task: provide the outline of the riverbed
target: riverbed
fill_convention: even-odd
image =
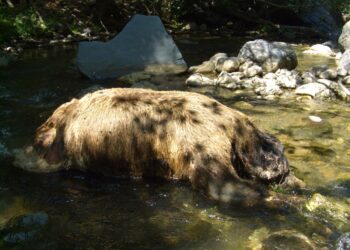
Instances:
[[[12,150],[30,144],[35,130],[50,114],[59,105],[77,96],[80,91],[94,85],[80,75],[75,66],[76,46],[26,50],[19,60],[0,70],[0,230],[15,216],[43,211],[49,217],[44,229],[25,240],[10,244],[0,238],[0,247],[6,249],[258,249],[261,239],[265,236],[275,232],[286,231],[302,234],[317,248],[332,249],[340,236],[350,230],[350,225],[340,226],[331,223],[326,216],[313,214],[307,211],[284,207],[276,209],[257,207],[248,209],[217,206],[191,189],[187,183],[160,181],[155,182],[94,176],[73,172],[44,175],[28,173],[14,167],[10,157]],[[198,88],[188,88],[183,85],[180,89],[206,94],[233,108],[237,109],[250,116],[259,128],[278,137],[284,145],[287,158],[295,174],[307,184],[306,189],[300,195],[308,197],[316,192],[343,202],[350,199],[350,104],[338,101],[321,101],[263,100],[244,90],[233,91],[214,87]],[[199,64],[217,52],[224,52],[236,54],[246,39],[224,39],[210,37],[197,39],[180,38],[176,41],[189,65]],[[298,69],[304,70],[312,66],[328,64],[332,68],[336,62],[332,59],[304,55],[300,53],[306,45],[295,45],[299,61]],[[322,122],[313,122],[308,116],[318,116]],[[292,241],[288,249],[297,249]],[[115,86],[113,82],[108,82],[107,87]],[[173,81],[182,81],[186,78],[180,77]]]

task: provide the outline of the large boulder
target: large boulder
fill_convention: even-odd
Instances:
[[[350,21],[348,21],[343,27],[342,32],[338,40],[339,43],[341,47],[345,50],[346,50],[350,49]]]
[[[107,42],[102,42],[98,41],[92,42],[80,42],[77,58],[77,64],[80,71],[91,79],[101,79],[114,78],[137,71],[147,71],[156,69],[157,73],[180,73],[187,70],[187,65],[172,38],[166,31],[159,17],[153,16],[135,15],[119,34],[111,40]]]
[[[248,59],[258,64],[262,67],[265,72],[274,72],[282,68],[286,69],[291,70],[295,69],[298,63],[296,54],[292,47],[286,43],[280,42],[273,42],[271,43],[261,39],[253,41],[251,41],[244,44],[240,51],[238,56],[245,59]]]

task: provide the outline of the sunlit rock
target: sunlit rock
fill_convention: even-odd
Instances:
[[[339,97],[343,100],[349,100],[350,98],[350,90],[345,87],[344,85],[339,82],[336,82],[325,79],[319,79],[318,82],[324,85],[331,90]]]
[[[283,92],[281,88],[279,86],[276,80],[271,79],[268,79],[264,80],[264,85],[255,89],[255,91],[258,95],[265,96],[277,96],[282,94]]]
[[[342,31],[342,32],[338,40],[339,44],[345,50],[346,50],[350,49],[350,21],[349,21],[343,26]]]
[[[283,88],[294,89],[298,86],[301,80],[299,75],[298,72],[293,70],[291,71],[284,69],[280,69],[276,71],[275,76],[278,85]]]
[[[261,66],[265,72],[274,72],[281,68],[289,69],[290,70],[295,69],[298,63],[296,54],[292,47],[286,43],[280,42],[273,42],[271,43],[261,39],[259,40],[251,41],[244,44],[240,51],[238,56],[247,59],[249,59],[254,62]]]
[[[324,71],[319,74],[319,77],[322,79],[328,79],[332,80],[336,79],[338,75],[336,70],[332,69],[328,69]]]
[[[316,193],[312,197],[305,206],[308,211],[315,214],[322,220],[330,221],[332,223],[338,228],[344,230],[350,230],[350,199],[345,198],[341,201],[333,198],[323,196],[323,195]]]
[[[341,58],[338,63],[337,71],[340,73],[346,72],[347,75],[350,69],[350,49],[344,52]]]
[[[237,71],[239,68],[240,64],[240,60],[236,57],[229,57],[228,59],[227,57],[222,66],[222,71],[225,71],[230,73],[231,72]]]
[[[246,77],[250,78],[258,75],[261,75],[263,71],[262,67],[261,67],[257,65],[254,65],[246,69],[243,73]]]
[[[107,42],[80,42],[77,58],[77,65],[82,73],[91,79],[100,79],[113,78],[137,71],[143,71],[148,65],[166,65],[168,69],[174,67],[176,68],[176,73],[187,71],[187,66],[179,50],[170,35],[166,31],[159,17],[155,16],[151,16],[135,15],[119,34],[114,38]]]
[[[186,84],[190,86],[209,86],[216,85],[215,81],[212,79],[201,74],[200,74],[197,73],[192,75],[186,80]]]
[[[337,241],[336,248],[336,250],[349,250],[350,248],[350,232],[346,233],[343,233],[345,234],[341,235]]]
[[[234,88],[238,87],[239,84],[243,75],[241,72],[227,73],[226,71],[222,71],[219,76],[215,79],[215,83],[220,86],[232,88]]]
[[[317,122],[316,123],[322,122],[322,119],[320,117],[316,116],[309,115],[311,116],[307,117],[313,122]]]
[[[346,76],[343,80],[343,84],[348,85],[350,85],[350,76]]]
[[[311,98],[321,99],[321,100],[325,99],[329,99],[334,97],[334,95],[332,91],[324,85],[320,83],[307,83],[309,84],[305,84],[298,87],[295,92],[298,95],[305,95],[313,97]]]
[[[298,249],[312,250],[316,249],[314,245],[308,237],[301,233],[293,230],[284,230],[271,233],[269,231],[267,228],[260,228],[254,232],[250,237],[249,235],[249,241],[248,245],[249,249],[255,250],[276,249],[291,249],[300,250]]]
[[[329,57],[335,57],[336,55],[336,53],[329,47],[325,45],[321,44],[317,44],[310,47],[310,48],[302,52],[305,54],[320,56]]]

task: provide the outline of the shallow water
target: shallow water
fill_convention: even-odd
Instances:
[[[0,70],[0,229],[12,218],[23,214],[42,211],[48,214],[49,222],[44,231],[22,244],[8,245],[0,240],[0,249],[184,249],[257,249],[260,236],[282,230],[294,230],[307,236],[317,248],[334,248],[337,237],[350,230],[349,226],[338,227],[330,222],[324,217],[286,207],[279,209],[258,208],[247,209],[218,207],[192,190],[186,183],[152,182],[92,176],[75,173],[40,175],[27,173],[13,167],[8,157],[13,149],[30,143],[36,127],[40,125],[57,106],[75,96],[82,90],[92,85],[77,72],[74,66],[75,47],[38,49],[26,51],[20,60]],[[350,197],[350,105],[342,102],[333,103],[307,101],[303,102],[258,100],[255,96],[245,92],[211,88],[192,88],[188,90],[207,94],[229,106],[240,110],[251,117],[260,128],[277,136],[284,144],[289,161],[297,176],[307,183],[307,194],[318,193],[343,200]],[[245,39],[188,39],[182,38],[177,41],[189,65],[197,64],[219,51],[223,51],[235,54]],[[334,65],[334,60],[301,55],[302,46],[296,46],[300,60],[299,69],[322,64]],[[311,114],[322,119],[320,123],[313,122],[308,118]]]

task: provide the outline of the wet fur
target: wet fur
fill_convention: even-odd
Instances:
[[[59,107],[52,115],[36,132],[35,148],[48,163],[56,166],[60,164],[62,170],[71,168],[111,175],[120,175],[142,177],[158,177],[189,180],[195,188],[213,199],[225,201],[241,200],[248,196],[257,198],[264,196],[264,189],[261,184],[280,182],[289,174],[288,164],[283,154],[283,147],[277,139],[258,130],[244,114],[227,107],[212,99],[196,93],[171,91],[164,92],[136,89],[115,89],[98,90],[79,99],[75,99]]]

